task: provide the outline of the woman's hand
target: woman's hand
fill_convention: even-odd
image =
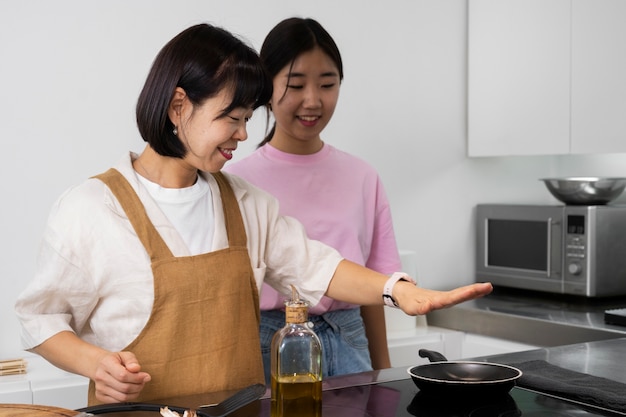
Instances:
[[[491,283],[477,283],[457,288],[447,291],[441,291],[433,290],[417,287],[413,284],[405,281],[399,281],[393,287],[392,294],[401,309],[406,313],[410,315],[423,315],[434,310],[450,307],[459,303],[481,297],[490,293],[493,289]]]
[[[82,375],[94,381],[96,398],[100,401],[106,403],[131,401],[137,398],[147,382],[151,379],[149,374],[141,371],[141,367],[133,352],[111,352],[83,341],[72,332],[64,331],[54,335],[35,348],[33,350],[54,365],[69,372]]]
[[[95,393],[98,400],[105,403],[124,402],[136,400],[147,382],[149,382],[151,378],[149,374],[145,372],[141,372],[141,367],[133,353],[129,352],[116,352],[112,353],[108,353],[101,358],[96,369],[93,379],[95,384]]]

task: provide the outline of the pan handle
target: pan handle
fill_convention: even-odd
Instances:
[[[428,358],[430,362],[443,362],[447,361],[447,358],[442,354],[436,351],[431,350],[427,349],[420,349],[418,352],[419,356],[423,358]]]
[[[152,411],[159,412],[161,408],[166,406],[163,404],[131,402],[124,403],[112,403],[95,405],[82,408],[75,410],[78,412],[88,413],[85,415],[95,415],[126,412],[141,411]],[[190,407],[168,406],[169,409],[177,412],[181,415],[186,411],[190,409]],[[208,417],[207,413],[197,410],[195,414],[199,417]]]

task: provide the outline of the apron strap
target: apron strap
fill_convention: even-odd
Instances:
[[[150,220],[143,205],[135,191],[123,175],[117,169],[111,168],[104,173],[94,176],[105,183],[111,190],[126,213],[132,225],[140,240],[148,252],[151,260],[170,258],[174,256]],[[212,174],[219,186],[224,214],[226,231],[228,236],[229,247],[246,247],[248,242],[243,221],[236,198],[232,189],[226,178],[220,171]]]
[[[104,182],[115,196],[124,210],[129,220],[143,245],[147,250],[151,260],[171,258],[173,255],[152,223],[149,219],[144,206],[141,202],[135,191],[130,184],[118,170],[111,168],[105,172],[94,177]]]
[[[237,200],[230,184],[221,171],[216,173],[212,173],[218,184],[220,190],[224,212],[225,224],[228,233],[229,247],[247,247],[247,237],[240,209],[239,208]]]

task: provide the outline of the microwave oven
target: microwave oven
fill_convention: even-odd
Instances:
[[[579,206],[571,205],[527,205],[505,204],[479,204],[476,208],[476,228],[477,240],[476,263],[476,281],[489,281],[495,286],[526,289],[554,293],[596,297],[626,295],[626,206],[612,205]]]

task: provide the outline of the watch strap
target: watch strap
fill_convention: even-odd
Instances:
[[[392,295],[392,290],[394,286],[399,280],[411,282],[416,285],[416,281],[407,274],[403,272],[394,272],[389,278],[386,282],[384,286],[382,297],[385,305],[391,307],[398,308],[399,307],[396,301]]]

